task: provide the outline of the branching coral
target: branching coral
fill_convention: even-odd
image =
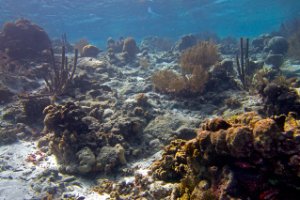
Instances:
[[[191,75],[187,80],[187,86],[188,90],[189,90],[194,93],[202,93],[205,88],[205,85],[209,78],[209,76],[208,72],[205,68],[199,67],[195,67]]]
[[[204,67],[206,69],[213,65],[217,62],[219,58],[218,49],[216,45],[211,42],[201,42],[195,46],[188,49],[183,52],[180,59],[180,62],[183,73],[188,74],[192,74],[195,68],[199,67],[200,68]]]
[[[238,75],[238,77],[242,84],[243,89],[248,90],[252,87],[253,87],[253,76],[254,78],[256,71],[263,67],[263,63],[256,63],[250,60],[249,55],[249,40],[247,37],[244,41],[244,38],[240,38],[240,56],[238,53],[236,56],[236,63]]]
[[[73,78],[76,70],[77,65],[78,51],[76,48],[75,53],[74,61],[73,65],[69,65],[68,59],[65,54],[65,48],[63,45],[62,49],[62,53],[61,62],[60,66],[57,66],[55,59],[53,50],[51,50],[51,55],[52,65],[48,74],[44,78],[45,81],[47,86],[50,93],[51,94],[55,96],[62,95],[65,91],[66,88],[70,82]]]
[[[188,75],[185,76],[178,74],[171,70],[162,70],[157,72],[153,74],[152,79],[153,84],[155,88],[156,89],[161,92],[175,94],[175,95],[192,94],[198,94],[202,93],[205,87],[205,85],[209,77],[209,74],[204,68],[198,67],[193,70],[192,74],[188,76]]]
[[[199,94],[203,92],[206,84],[209,79],[208,68],[217,62],[219,57],[218,52],[217,46],[210,42],[202,42],[197,45],[188,49],[183,53],[182,53],[180,61],[183,74],[181,75],[174,72],[170,70],[164,70],[156,72],[152,77],[152,81],[156,89],[162,92],[168,93],[172,93],[177,95],[188,94]]]
[[[173,93],[178,94],[182,92],[187,89],[186,79],[173,71],[169,70],[162,70],[153,74],[152,79],[155,89],[156,89],[159,91],[166,93]]]

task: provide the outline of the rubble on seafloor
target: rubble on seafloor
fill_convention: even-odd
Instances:
[[[0,197],[5,196],[10,199],[128,199],[296,199],[299,190],[300,128],[298,119],[300,100],[298,92],[299,82],[293,70],[299,66],[281,68],[283,74],[288,74],[288,78],[283,77],[274,67],[277,63],[272,62],[270,52],[274,50],[282,57],[286,52],[286,42],[284,38],[262,36],[254,40],[250,50],[256,58],[249,63],[258,71],[251,70],[251,78],[247,77],[252,87],[247,90],[241,87],[241,81],[234,64],[235,54],[238,48],[237,42],[223,40],[217,47],[213,44],[204,43],[199,46],[212,47],[215,55],[212,63],[205,67],[206,79],[199,94],[193,90],[177,93],[171,88],[164,89],[165,94],[153,87],[153,74],[161,70],[174,71],[175,77],[187,83],[185,87],[190,87],[200,77],[196,74],[181,74],[180,54],[198,42],[194,35],[183,36],[173,47],[168,40],[161,38],[149,38],[139,46],[135,40],[129,37],[119,41],[109,38],[106,53],[91,44],[85,44],[85,51],[78,60],[78,64],[74,78],[66,87],[63,95],[47,96],[45,85],[42,79],[46,72],[43,62],[47,62],[44,48],[48,47],[48,37],[42,29],[26,20],[6,25],[6,29],[26,27],[28,37],[31,32],[38,32],[45,43],[41,47],[27,43],[26,39],[16,35],[23,46],[28,46],[35,52],[33,63],[24,62],[22,55],[33,55],[25,49],[3,42],[1,49],[9,48],[8,52],[2,52],[5,59],[0,62],[1,70],[9,70],[0,74],[0,189]],[[274,68],[263,65],[266,58]],[[0,39],[5,40],[5,34],[1,33]],[[15,188],[7,186],[14,184]],[[209,56],[205,51],[204,57]]]

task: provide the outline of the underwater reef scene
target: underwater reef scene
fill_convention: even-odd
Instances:
[[[156,0],[100,1],[96,2],[88,0],[84,3],[78,1],[32,0],[25,3],[19,0],[11,1],[0,0],[0,200],[110,200],[225,200],[229,199],[244,200],[297,200],[300,195],[300,2],[291,0],[260,1],[238,1],[228,0],[206,1]]]

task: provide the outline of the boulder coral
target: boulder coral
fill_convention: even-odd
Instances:
[[[258,92],[262,97],[262,99],[264,103],[264,111],[267,115],[286,114],[289,112],[294,112],[299,113],[300,109],[300,98],[298,92],[293,88],[290,85],[285,78],[286,77],[278,77],[272,81],[262,84],[258,90]]]
[[[83,57],[92,57],[96,58],[98,54],[98,53],[102,52],[95,46],[91,45],[87,45],[83,47],[81,55]]]
[[[120,166],[126,164],[125,150],[121,144],[117,144],[113,146],[108,144],[113,138],[112,136],[107,134],[106,136],[99,132],[90,129],[89,124],[91,120],[97,121],[96,119],[88,115],[84,109],[78,106],[70,102],[63,105],[49,105],[44,110],[45,117],[44,120],[44,131],[48,134],[40,140],[40,147],[48,143],[49,149],[56,157],[60,165],[60,170],[63,172],[73,174],[87,174],[99,172],[108,173]]]
[[[127,61],[131,61],[135,58],[137,53],[138,53],[139,50],[137,46],[136,41],[131,37],[129,37],[124,40],[123,47],[122,51],[123,59]]]
[[[20,19],[15,22],[9,22],[4,25],[2,30],[0,33],[0,51],[6,52],[8,55],[10,57],[17,60],[26,59],[33,59],[37,58],[42,55],[43,51],[51,48],[51,42],[46,32],[42,28],[26,19]]]
[[[219,118],[207,121],[198,132],[197,137],[189,141],[181,140],[176,140],[166,147],[161,160],[156,161],[152,166],[152,174],[154,178],[167,182],[176,183],[177,193],[176,199],[199,199],[197,200],[215,199],[297,199],[300,193],[298,189],[298,184],[300,180],[300,158],[299,121],[295,118],[293,113],[264,119],[254,113],[246,113],[227,120]]]

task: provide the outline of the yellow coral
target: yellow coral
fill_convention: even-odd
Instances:
[[[296,128],[300,128],[300,124],[299,120],[296,120],[292,113],[289,113],[285,120],[284,127],[284,131],[290,131]]]

